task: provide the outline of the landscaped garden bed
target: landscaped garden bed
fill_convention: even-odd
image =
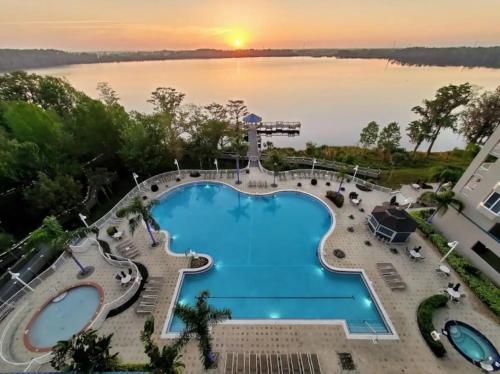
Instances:
[[[439,341],[434,340],[431,335],[431,332],[436,330],[433,324],[433,316],[435,311],[440,308],[445,307],[448,301],[448,297],[445,295],[434,295],[422,301],[417,310],[417,323],[422,336],[433,353],[438,357],[444,357],[446,353],[446,350],[443,344]]]
[[[476,295],[495,315],[500,317],[500,289],[478,269],[471,264],[463,257],[455,251],[447,257],[447,261],[451,267],[455,270],[465,283]],[[426,222],[425,218],[425,212],[421,211],[411,212],[420,230],[434,245],[440,253],[445,254],[449,251],[448,240],[431,225]]]

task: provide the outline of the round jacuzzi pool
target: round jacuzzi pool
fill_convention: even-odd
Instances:
[[[484,369],[488,368],[488,371],[496,371],[500,369],[500,358],[498,352],[491,342],[481,333],[473,327],[461,321],[448,321],[445,325],[444,332],[455,349],[464,357],[476,365]]]
[[[103,289],[97,284],[88,282],[67,289],[59,293],[42,306],[38,312],[34,315],[29,323],[24,335],[24,343],[29,350],[36,351],[49,351],[60,340],[68,340],[73,335],[85,329],[91,322],[98,312],[103,301]]]

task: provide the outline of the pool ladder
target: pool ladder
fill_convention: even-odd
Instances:
[[[372,339],[373,344],[377,344],[378,342],[378,335],[375,329],[365,320],[364,323],[372,332],[375,336],[374,339]]]

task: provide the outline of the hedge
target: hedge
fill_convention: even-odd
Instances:
[[[120,363],[118,368],[120,371],[127,372],[150,372],[150,370],[148,364],[140,363]]]
[[[417,310],[417,321],[420,332],[429,347],[437,357],[444,357],[446,353],[446,350],[443,344],[439,341],[435,341],[431,336],[431,332],[435,330],[433,323],[433,316],[436,309],[446,306],[448,299],[447,295],[441,295],[434,295],[424,300],[419,306]]]
[[[483,273],[455,251],[446,258],[449,265],[454,269],[464,282],[476,295],[495,315],[500,317],[500,289],[487,277]],[[449,252],[448,241],[441,233],[434,229],[432,225],[428,224],[422,216],[422,211],[415,211],[410,213],[413,217],[422,233],[428,238],[443,255]]]

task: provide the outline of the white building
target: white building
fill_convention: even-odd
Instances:
[[[500,286],[500,126],[489,139],[469,166],[453,189],[457,198],[463,202],[465,207],[460,215],[455,209],[450,209],[442,216],[436,215],[432,223],[451,241],[457,240],[459,244],[456,250],[493,280],[496,284]]]

